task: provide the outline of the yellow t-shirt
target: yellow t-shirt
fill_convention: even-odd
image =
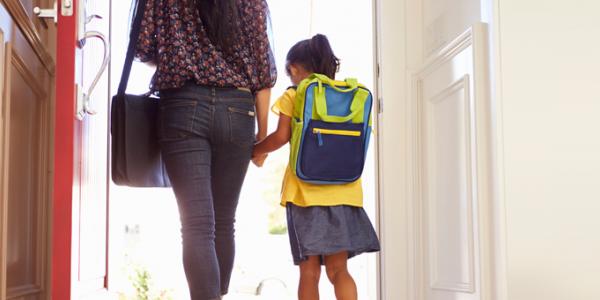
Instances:
[[[326,185],[310,184],[299,179],[293,172],[288,164],[284,176],[281,195],[281,205],[284,206],[288,203],[303,207],[310,206],[328,206],[347,205],[351,206],[362,207],[363,203],[363,193],[361,179],[351,183],[346,184]],[[272,111],[277,114],[283,114],[292,118],[296,93],[295,89],[289,89],[272,105]]]

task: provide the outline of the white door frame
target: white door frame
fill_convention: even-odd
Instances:
[[[377,170],[379,210],[378,217],[378,224],[382,250],[379,257],[379,284],[378,299],[408,299],[409,278],[408,241],[408,193],[409,174],[403,165],[408,154],[405,142],[408,138],[405,97],[407,84],[406,35],[406,25],[404,21],[406,0],[374,0],[375,60],[377,81],[376,92],[378,117],[377,122]]]

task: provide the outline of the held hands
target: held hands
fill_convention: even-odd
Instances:
[[[260,130],[256,137],[256,139],[258,142],[254,147],[252,155],[252,161],[256,166],[261,167],[266,159],[268,153],[275,151],[290,141],[291,129],[290,122],[291,124],[291,118],[283,114],[280,114],[277,130],[266,137],[266,132]]]
[[[260,154],[256,153],[256,147],[255,147],[252,154],[252,162],[258,167],[262,167],[268,155],[269,154],[263,153],[265,154]]]
[[[252,158],[252,162],[258,167],[262,167],[268,155],[267,154],[263,154],[258,156],[253,156]]]
[[[257,150],[256,145],[262,141],[265,137],[266,134],[262,133],[264,134],[259,133],[256,137],[257,142],[254,147],[253,149],[252,156],[252,163],[258,167],[262,167],[268,155],[267,153],[259,153],[255,150]]]

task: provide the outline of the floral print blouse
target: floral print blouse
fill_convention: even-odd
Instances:
[[[158,66],[151,83],[152,91],[181,87],[188,81],[193,81],[199,85],[246,88],[255,91],[274,86],[277,75],[274,59],[268,36],[268,8],[266,0],[238,0],[240,15],[240,34],[231,51],[226,53],[218,49],[209,39],[197,10],[191,0],[147,0],[137,46],[136,56],[143,62],[152,61]]]

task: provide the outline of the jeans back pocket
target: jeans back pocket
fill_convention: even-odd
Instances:
[[[194,119],[198,102],[191,100],[181,100],[169,99],[160,106],[159,127],[159,138],[162,140],[170,140],[186,138],[193,134]]]
[[[252,109],[238,107],[228,106],[228,113],[230,129],[230,142],[239,146],[245,147],[253,145],[255,141],[255,114],[252,104]]]

